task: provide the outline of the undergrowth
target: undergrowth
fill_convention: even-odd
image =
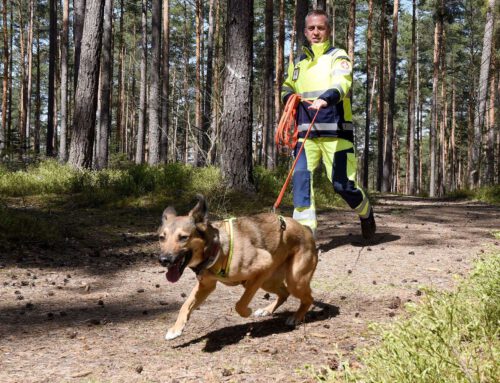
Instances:
[[[464,189],[458,190],[451,192],[446,195],[447,198],[456,199],[468,199],[481,201],[487,203],[496,205],[500,205],[500,185],[494,185],[482,187],[476,190]]]
[[[322,368],[320,373],[310,368],[310,372],[320,381],[332,382],[415,383],[440,382],[444,383],[481,382],[497,382],[500,377],[500,252],[496,252],[477,262],[471,275],[460,282],[456,290],[450,293],[427,290],[424,298],[420,303],[407,306],[408,318],[402,319],[391,325],[375,325],[374,330],[380,339],[375,346],[363,350],[359,356],[362,367],[358,369],[350,368],[348,362],[341,363],[338,372]]]

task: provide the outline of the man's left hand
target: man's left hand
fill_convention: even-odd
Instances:
[[[327,102],[325,100],[321,99],[316,99],[308,108],[308,109],[312,109],[317,110],[323,108],[327,106]]]

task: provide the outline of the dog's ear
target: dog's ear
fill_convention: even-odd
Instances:
[[[177,216],[176,210],[173,207],[169,206],[164,211],[162,217],[162,222],[164,223],[167,221],[172,219]]]
[[[196,223],[206,222],[207,218],[207,205],[204,197],[200,194],[197,195],[198,201],[195,207],[190,211],[188,215],[193,217]]]

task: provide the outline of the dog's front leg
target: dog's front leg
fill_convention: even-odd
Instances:
[[[184,328],[193,310],[197,308],[207,297],[212,292],[215,290],[217,281],[211,279],[201,278],[193,289],[185,302],[180,309],[176,322],[168,331],[165,336],[166,341],[176,338],[181,335]]]
[[[247,280],[245,284],[245,290],[243,294],[239,300],[236,304],[235,308],[239,315],[243,317],[247,317],[251,315],[252,311],[248,306],[258,289],[262,286],[263,282],[267,279],[268,275],[267,273],[251,280]]]

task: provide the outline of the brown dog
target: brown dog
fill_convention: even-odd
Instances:
[[[180,336],[193,310],[198,307],[215,288],[218,281],[231,286],[242,284],[245,290],[235,307],[237,312],[243,317],[248,317],[252,311],[248,306],[256,291],[261,288],[278,296],[276,300],[266,307],[255,312],[254,316],[264,316],[272,314],[287,298],[290,293],[302,302],[296,313],[286,320],[287,325],[293,326],[301,322],[313,301],[311,293],[310,282],[317,265],[318,257],[314,239],[311,231],[294,220],[269,213],[217,222],[209,222],[207,218],[207,209],[204,197],[199,195],[199,201],[187,216],[177,216],[174,208],[168,206],[163,213],[162,224],[159,229],[160,253],[160,263],[168,269],[166,276],[170,282],[177,282],[186,267],[190,267],[197,275],[198,282],[181,308],[175,324],[168,331],[165,337],[168,341]]]

